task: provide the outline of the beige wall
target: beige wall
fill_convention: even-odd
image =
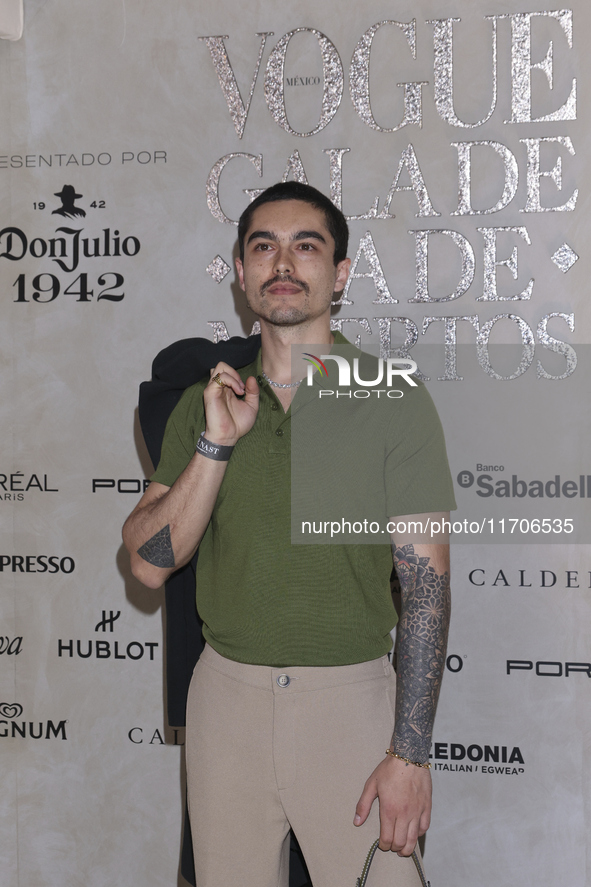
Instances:
[[[591,580],[586,505],[577,484],[588,475],[588,341],[588,170],[589,8],[578,0],[560,15],[537,3],[407,0],[361,4],[189,2],[29,0],[22,41],[0,45],[0,189],[1,493],[0,730],[5,779],[1,800],[3,882],[9,887],[123,884],[176,885],[180,841],[182,737],[164,726],[161,593],[146,591],[130,577],[119,529],[151,467],[136,426],[137,387],[160,349],[181,337],[249,334],[254,320],[244,307],[233,268],[237,218],[252,193],[289,174],[330,192],[351,219],[352,253],[358,260],[346,303],[334,309],[345,334],[390,354],[416,329],[420,343],[443,345],[445,317],[457,318],[457,373],[464,381],[437,381],[453,375],[454,321],[447,321],[448,355],[424,353],[434,399],[440,404],[454,477],[471,472],[473,485],[458,488],[459,519],[498,521],[517,517],[575,519],[575,535],[552,533],[502,545],[469,533],[454,548],[454,614],[448,670],[436,724],[435,811],[424,858],[436,887],[535,885],[584,887],[589,793],[584,761],[589,732],[588,625]],[[575,482],[560,498],[521,498],[477,497],[479,475],[498,480]],[[55,213],[71,185],[87,215],[67,218]],[[482,771],[486,747],[507,749],[503,772]],[[565,273],[550,259],[565,242],[580,259]],[[206,270],[218,254],[231,268],[220,284]],[[492,341],[520,345],[507,357],[487,350]],[[538,361],[547,373],[564,379],[535,378]],[[13,723],[28,736],[9,736]]]

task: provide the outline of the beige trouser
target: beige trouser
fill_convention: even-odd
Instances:
[[[350,666],[274,668],[227,661],[207,645],[196,667],[188,696],[186,742],[189,804],[198,887],[285,887],[288,883],[289,831],[291,825],[301,846],[314,887],[354,887],[370,846],[379,833],[378,802],[374,802],[369,818],[362,827],[352,826],[355,808],[367,778],[383,758],[392,734],[394,721],[395,675],[387,657]],[[367,887],[419,887],[420,882],[412,859],[377,851],[370,874]]]

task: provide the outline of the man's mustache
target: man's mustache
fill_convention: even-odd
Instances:
[[[309,292],[309,286],[304,282],[289,275],[277,275],[264,283],[261,287],[261,295],[269,288],[278,283],[289,283],[302,289],[307,295]]]

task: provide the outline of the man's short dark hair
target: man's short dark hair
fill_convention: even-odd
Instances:
[[[240,258],[244,260],[244,242],[254,211],[265,203],[289,200],[297,200],[310,204],[324,213],[327,228],[334,240],[335,246],[333,259],[335,266],[347,256],[349,229],[344,215],[322,192],[309,185],[293,181],[278,183],[268,188],[261,194],[245,209],[240,218],[238,228],[238,234]]]

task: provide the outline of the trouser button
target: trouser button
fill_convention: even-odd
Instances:
[[[277,677],[277,684],[281,687],[285,687],[289,686],[290,682],[290,677],[286,674],[281,674],[281,675]]]

